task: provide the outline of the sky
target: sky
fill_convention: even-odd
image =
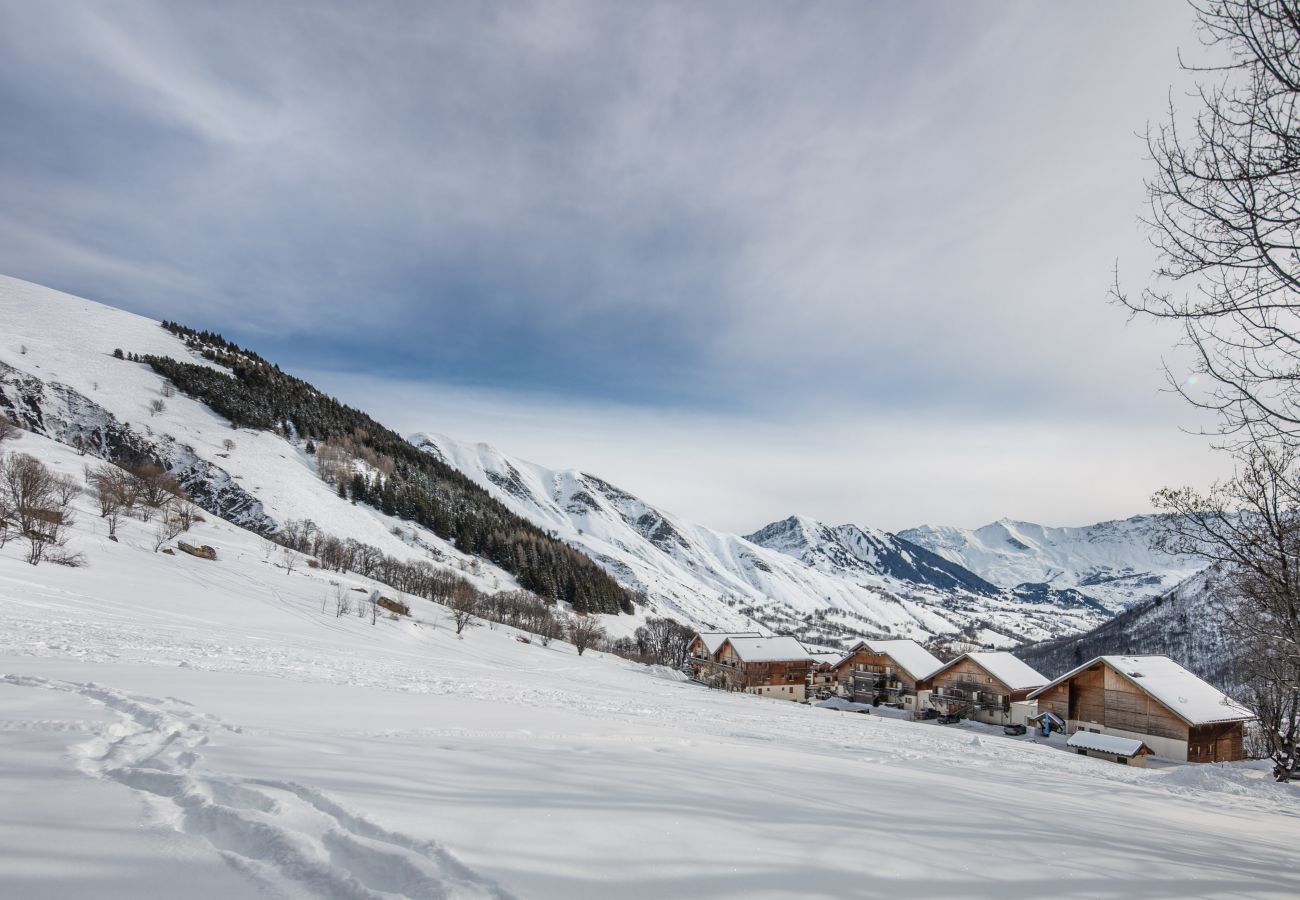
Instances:
[[[694,521],[744,533],[790,514],[897,529],[922,523],[973,526],[1004,516],[1064,526],[1146,512],[1151,491],[1168,484],[1204,485],[1225,471],[1186,404],[1162,390],[1164,363],[1181,372],[1174,332],[1127,316],[1106,298],[1116,267],[1125,286],[1145,286],[1154,257],[1139,223],[1150,166],[1139,134],[1189,87],[1176,54],[1197,48],[1190,11],[1180,2],[1014,3],[727,2],[635,3],[177,3],[0,1],[0,272],[145,314],[221,331],[403,432],[438,431],[558,468],[584,468]]]

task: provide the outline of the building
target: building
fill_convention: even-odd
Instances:
[[[698,667],[697,679],[715,687],[790,700],[802,701],[807,695],[807,686],[817,661],[794,637],[731,636],[724,639],[712,659]]]
[[[831,697],[837,692],[837,681],[834,667],[842,660],[842,653],[812,653],[813,665],[809,675],[807,692],[809,696],[824,699]]]
[[[1068,739],[1067,745],[1078,754],[1096,757],[1122,764],[1145,767],[1147,757],[1152,751],[1140,740],[1083,731],[1078,731]]]
[[[688,652],[692,662],[697,660],[704,661],[712,661],[719,648],[728,637],[760,637],[761,633],[754,631],[745,632],[698,632],[693,639]]]
[[[1203,680],[1165,656],[1101,656],[1059,677],[1030,694],[1042,710],[1056,713],[1071,733],[1083,732],[1140,740],[1157,756],[1177,761],[1200,762],[1232,761],[1244,758],[1244,724],[1254,718],[1249,711]]]
[[[1038,710],[1029,699],[1030,695],[1048,682],[1047,678],[1010,653],[1003,651],[968,652],[944,665],[918,684],[918,691],[929,690],[928,705],[939,712],[996,725],[1023,724]]]
[[[831,668],[840,694],[857,702],[895,704],[914,711],[923,707],[925,702],[924,692],[918,697],[918,684],[944,664],[913,640],[862,640]]]

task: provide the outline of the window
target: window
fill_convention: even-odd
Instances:
[[[1118,763],[1127,765],[1129,761],[1127,757],[1119,756],[1115,759]]]

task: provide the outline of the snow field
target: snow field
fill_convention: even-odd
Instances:
[[[0,898],[175,896],[180,883],[187,897],[837,897],[1279,897],[1300,894],[1294,788],[1276,787],[1250,767],[1131,769],[989,734],[708,691],[665,673],[563,644],[521,644],[510,629],[477,627],[458,640],[439,606],[411,599],[417,620],[336,618],[327,604],[334,586],[372,588],[363,579],[303,568],[287,574],[257,536],[220,521],[203,522],[188,539],[217,547],[217,562],[153,553],[148,524],[123,522],[120,543],[109,542],[85,497],[69,548],[87,553],[87,568],[28,567],[14,543],[0,555]],[[77,473],[84,461],[62,446],[28,434],[13,446]]]

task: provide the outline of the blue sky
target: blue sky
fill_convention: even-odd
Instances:
[[[1113,267],[1139,285],[1152,261],[1138,222],[1147,167],[1138,133],[1183,87],[1175,52],[1195,43],[1183,4],[730,3],[302,4],[5,3],[0,14],[0,271],[140,312],[216,329],[303,373],[402,430],[443,430],[555,466],[582,466],[706,524],[746,531],[793,512],[898,529],[922,521],[973,525],[1004,515],[1067,525],[1144,510],[1149,492],[1167,482],[1204,482],[1218,471],[1186,408],[1157,390],[1174,335],[1126,318],[1104,300]]]

